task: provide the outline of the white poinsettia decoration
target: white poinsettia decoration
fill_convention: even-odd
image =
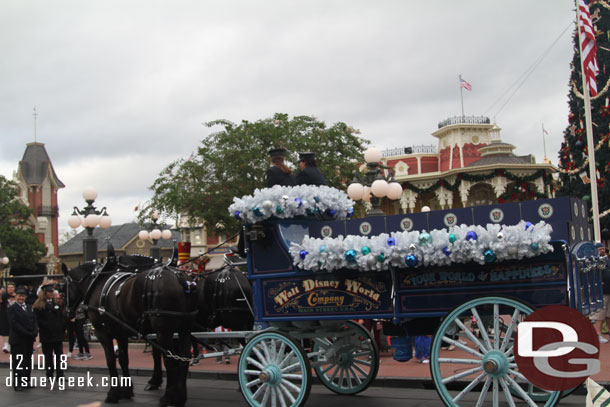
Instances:
[[[456,263],[476,262],[480,264],[531,257],[550,252],[554,249],[550,243],[552,227],[543,221],[536,224],[522,221],[516,225],[508,225],[489,224],[485,227],[476,225],[462,225],[442,230],[399,232],[386,233],[371,237],[350,235],[344,237],[319,239],[306,236],[300,244],[292,243],[290,250],[294,265],[302,269],[316,271],[333,271],[341,269],[357,269],[363,271],[387,270],[390,264],[395,267],[441,266]]]
[[[316,216],[326,219],[345,219],[352,216],[354,203],[343,191],[327,186],[310,186],[306,185],[296,186],[281,186],[277,185],[270,188],[256,189],[253,194],[234,199],[229,211],[232,215],[246,223],[253,224],[273,217],[287,219],[303,216]]]

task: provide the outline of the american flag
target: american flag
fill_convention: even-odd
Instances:
[[[581,40],[581,55],[586,83],[591,96],[597,95],[596,77],[599,72],[596,55],[597,51],[595,36],[591,19],[587,0],[579,0],[579,28]]]
[[[465,81],[460,75],[459,79],[460,83],[460,87],[466,89],[467,91],[471,91],[472,90],[472,86],[469,82]]]

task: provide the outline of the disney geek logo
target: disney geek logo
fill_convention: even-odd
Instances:
[[[541,308],[535,311],[518,324],[514,347],[515,361],[521,373],[533,384],[545,390],[556,391],[568,390],[581,384],[588,377],[600,372],[599,349],[599,342],[597,334],[589,319],[576,310],[566,306],[555,305]]]

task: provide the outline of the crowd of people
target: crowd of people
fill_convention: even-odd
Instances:
[[[12,282],[8,282],[5,287],[0,287],[0,334],[2,341],[2,352],[10,353],[12,382],[15,391],[21,391],[30,387],[31,366],[44,370],[47,378],[61,378],[64,373],[62,369],[63,342],[67,335],[69,345],[66,357],[85,360],[91,359],[88,342],[84,334],[85,314],[82,309],[77,309],[75,313],[68,311],[65,306],[63,296],[58,291],[57,282],[47,281],[36,289],[31,286],[17,286]],[[41,348],[44,363],[33,363],[32,357]],[[76,343],[78,342],[79,354],[73,353]]]

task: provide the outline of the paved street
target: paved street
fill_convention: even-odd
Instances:
[[[379,373],[372,387],[356,396],[340,396],[331,392],[321,385],[314,384],[306,406],[319,407],[336,407],[346,403],[351,407],[399,407],[437,407],[441,405],[429,375],[429,365],[425,365],[412,360],[405,363],[398,363],[387,353],[382,353]],[[38,388],[16,393],[5,385],[5,380],[8,373],[8,355],[0,353],[0,407],[73,407],[83,404],[104,400],[106,391],[101,381],[106,371],[102,350],[97,343],[92,343],[93,359],[85,361],[69,359],[68,376],[86,377],[88,371],[92,376],[91,381],[95,387],[78,387],[52,390]],[[202,360],[199,365],[191,367],[188,386],[189,396],[188,406],[247,406],[239,392],[236,372],[238,358],[234,356],[231,364],[216,364],[215,358]],[[119,406],[157,406],[161,391],[145,392],[143,388],[151,373],[151,353],[143,353],[143,344],[134,344],[130,348],[130,365],[132,369],[135,397],[132,402],[122,401]],[[608,355],[610,351],[610,344],[603,344],[602,349],[602,371],[593,378],[607,386],[610,373]],[[559,406],[584,407],[584,391],[582,388],[578,393],[563,400]]]
[[[335,407],[347,404],[351,407],[439,407],[440,403],[435,391],[411,388],[385,387],[371,387],[361,394],[354,396],[342,396],[332,393],[320,385],[314,385],[306,406],[319,407]],[[106,388],[98,387],[86,387],[49,390],[42,388],[36,388],[17,393],[5,386],[4,381],[0,387],[0,407],[73,407],[98,401],[102,401],[105,397]],[[242,407],[247,406],[239,392],[237,382],[228,380],[213,380],[189,379],[188,386],[189,395],[188,406],[234,407]],[[157,406],[161,391],[147,392],[143,390],[147,377],[133,377],[135,397],[132,401],[122,401],[119,405],[124,407]],[[570,396],[562,401],[560,405],[566,407],[584,407],[584,396]],[[100,383],[102,375],[94,372],[92,379],[94,383]],[[85,372],[80,372],[73,375],[84,377]]]

